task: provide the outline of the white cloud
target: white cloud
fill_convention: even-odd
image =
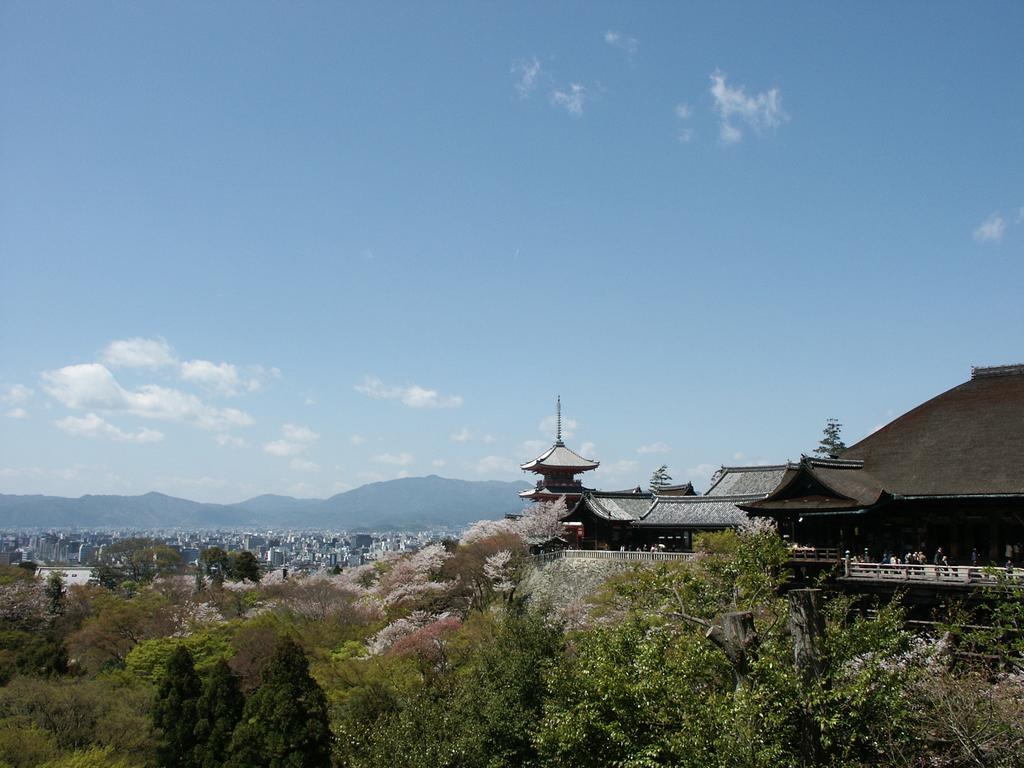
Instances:
[[[486,434],[481,437],[481,442],[488,445],[496,443],[497,439],[493,436],[489,434]]]
[[[581,455],[585,457],[592,457],[596,454],[595,443],[587,441],[583,443],[580,448]]]
[[[739,120],[757,133],[776,128],[790,118],[782,108],[780,91],[776,88],[750,96],[746,94],[743,86],[731,87],[726,83],[726,74],[717,70],[711,76],[712,85],[710,90],[720,121],[720,138],[723,143],[730,144],[741,141],[743,134],[734,121]]]
[[[315,398],[311,396],[306,396],[304,399],[304,404],[307,406],[313,406],[317,404],[317,402]]]
[[[290,456],[305,451],[307,446],[302,445],[289,442],[285,440],[276,440],[268,442],[263,445],[264,452],[271,455],[283,457]]]
[[[349,440],[350,444],[354,446],[359,446],[365,443],[365,438],[358,434],[353,434]]]
[[[101,354],[101,361],[113,367],[138,368],[155,368],[176,365],[177,361],[174,351],[164,339],[147,339],[135,337],[127,339],[112,341]]]
[[[556,416],[552,415],[542,419],[538,426],[540,432],[554,436],[557,430],[557,420]],[[579,426],[577,421],[563,416],[562,421],[562,434],[563,438],[569,438],[573,437]]]
[[[294,458],[289,462],[289,466],[294,470],[298,471],[311,472],[319,471],[320,465],[310,460],[299,458]]]
[[[156,385],[145,385],[134,391],[123,388],[104,365],[94,363],[68,366],[41,374],[43,388],[56,400],[72,409],[124,412],[138,417],[164,420],[190,422],[204,429],[219,431],[252,424],[253,418],[241,410],[229,408],[220,409],[207,405],[194,395],[177,390]]]
[[[463,428],[458,432],[450,435],[451,440],[458,443],[464,443],[468,441],[472,438],[472,434],[467,428]]]
[[[384,453],[373,456],[371,460],[376,463],[401,466],[406,466],[415,462],[415,457],[408,453],[403,452],[396,454]]]
[[[528,440],[523,442],[522,447],[523,453],[531,459],[538,455],[549,448],[550,448],[551,443],[539,440]]]
[[[406,406],[414,408],[453,408],[461,406],[463,401],[461,396],[453,395],[441,395],[435,390],[427,389],[414,384],[403,387],[389,386],[384,384],[380,379],[368,376],[359,384],[355,385],[355,390],[374,399],[398,399]]]
[[[247,447],[248,445],[247,441],[242,438],[224,433],[216,435],[214,439],[217,444],[223,447],[230,446],[240,448]]]
[[[554,89],[551,94],[551,99],[552,103],[563,108],[571,115],[578,118],[582,116],[586,101],[589,97],[587,89],[581,83],[572,83],[567,90]]]
[[[694,467],[685,469],[687,478],[692,479],[707,479],[721,467],[715,465],[706,463],[702,463]]]
[[[661,454],[671,452],[671,447],[666,443],[659,441],[649,444],[640,446],[637,450],[637,453],[644,454]]]
[[[306,443],[310,443],[318,439],[320,435],[309,428],[305,426],[299,426],[291,424],[284,424],[282,430],[283,434],[286,439],[297,442]]]
[[[518,60],[512,65],[511,73],[518,78],[514,85],[516,91],[521,99],[525,99],[529,97],[536,88],[538,81],[542,74],[542,68],[539,60],[535,57]]]
[[[520,470],[519,464],[513,460],[505,457],[493,455],[489,455],[484,457],[477,461],[474,467],[475,472],[480,475],[511,474],[518,474]]]
[[[692,117],[693,111],[691,105],[684,103],[676,104],[675,110],[675,114],[678,120],[684,123],[679,129],[677,136],[678,140],[684,143],[690,142],[695,135],[694,130],[685,124]]]
[[[12,405],[18,405],[26,402],[33,396],[33,390],[21,384],[14,384],[9,386],[4,394],[0,396],[0,401]]]
[[[431,463],[432,467],[439,468],[446,466],[447,462],[443,459],[434,459]]]
[[[734,453],[733,458],[734,460],[738,461],[742,461],[746,458],[744,453],[741,451],[739,451]]]
[[[979,243],[997,243],[1001,242],[1006,226],[1005,221],[999,212],[994,212],[973,231],[973,238]]]
[[[289,424],[284,424],[282,428],[282,439],[269,442],[264,444],[263,449],[268,454],[281,457],[294,456],[304,453],[321,436],[308,427]]]
[[[29,415],[25,409],[20,407],[16,407],[9,410],[4,414],[8,418],[19,420],[27,419]]]
[[[633,483],[637,482],[638,462],[634,460],[621,460],[613,462],[604,463],[595,471],[595,475],[607,483],[620,484]]]
[[[229,363],[224,362],[217,364],[207,360],[191,360],[181,364],[181,376],[183,380],[199,384],[229,396],[238,395],[241,385],[241,381],[236,367]],[[247,386],[252,392],[252,383],[257,382],[256,390],[261,386],[254,378]]]
[[[120,442],[126,442],[140,444],[153,443],[162,441],[165,437],[161,432],[143,427],[138,432],[128,433],[107,422],[95,413],[90,413],[83,417],[69,416],[53,422],[61,429],[71,435],[94,438],[102,438]]]
[[[604,40],[608,45],[624,50],[630,58],[637,53],[639,46],[638,40],[636,38],[624,35],[617,31],[608,30],[604,35]]]

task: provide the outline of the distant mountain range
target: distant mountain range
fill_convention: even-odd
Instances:
[[[432,475],[373,483],[324,499],[300,499],[284,496],[264,495],[234,504],[201,503],[153,492],[138,496],[90,495],[74,498],[33,495],[0,495],[0,528],[33,527],[71,528],[109,527],[143,529],[180,527],[187,528],[269,527],[304,529],[417,529],[461,526],[480,519],[495,519],[522,509],[523,505],[516,494],[529,486],[524,482],[474,481],[447,479]]]

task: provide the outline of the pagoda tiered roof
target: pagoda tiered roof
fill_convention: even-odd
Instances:
[[[584,458],[565,446],[559,439],[551,448],[540,456],[531,461],[521,465],[521,470],[537,472],[567,470],[573,472],[581,472],[595,469],[599,466],[600,462]]]

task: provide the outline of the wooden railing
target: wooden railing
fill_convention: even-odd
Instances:
[[[562,559],[615,561],[620,562],[648,562],[689,561],[696,558],[696,554],[691,552],[658,552],[636,551],[592,550],[581,550],[569,549],[540,554],[533,556],[534,563],[539,565]]]
[[[906,564],[892,565],[873,563],[857,563],[846,558],[843,565],[844,574],[841,579],[851,581],[898,582],[913,584],[938,584],[976,586],[989,586],[1004,582],[1013,586],[1024,587],[1024,569],[1012,569],[972,566],[958,566]]]
[[[795,547],[790,549],[790,560],[795,561],[828,562],[837,562],[840,558],[840,550],[837,548],[822,548],[800,547]]]

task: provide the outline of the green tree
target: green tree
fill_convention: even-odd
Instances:
[[[214,546],[202,550],[200,557],[200,565],[205,571],[206,575],[210,577],[215,584],[222,583],[230,569],[230,560],[227,552],[221,548]]]
[[[157,748],[157,764],[162,768],[192,768],[197,764],[196,753],[197,701],[202,693],[202,684],[195,670],[192,656],[184,646],[179,646],[172,655],[160,684],[153,710],[153,723],[160,732],[159,742]]]
[[[215,663],[203,681],[203,689],[196,706],[197,720],[195,733],[197,741],[196,764],[198,768],[221,768],[227,759],[233,732],[241,718],[244,705],[244,698],[240,688],[239,681],[225,661],[221,659]]]
[[[105,548],[101,561],[118,569],[124,578],[137,583],[147,583],[157,576],[176,572],[180,569],[182,562],[178,552],[157,540],[149,538],[130,538],[117,541]]]
[[[823,431],[823,435],[818,447],[813,452],[818,456],[828,458],[837,458],[847,447],[841,437],[842,424],[836,419],[830,417],[827,421]]]
[[[243,581],[249,581],[256,583],[260,581],[261,577],[260,565],[258,560],[252,552],[248,551],[242,551],[230,557],[228,572],[232,579]]]
[[[663,489],[672,484],[672,478],[668,471],[667,465],[662,465],[652,473],[649,485],[651,493],[658,493]]]
[[[64,581],[59,571],[52,571],[47,578],[44,593],[48,603],[48,607],[51,614],[56,616],[63,614],[64,604]]]
[[[233,734],[230,757],[226,765],[230,768],[327,768],[330,764],[330,734],[325,693],[309,674],[308,663],[302,648],[291,638],[284,638],[263,670],[260,686],[246,702],[241,721]]]

